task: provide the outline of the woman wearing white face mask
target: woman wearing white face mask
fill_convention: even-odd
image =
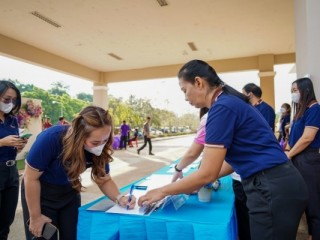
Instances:
[[[26,239],[31,239],[33,235],[40,238],[42,230],[45,223],[52,222],[59,230],[60,239],[76,240],[76,234],[78,214],[78,209],[80,206],[80,193],[82,189],[80,178],[80,174],[90,167],[92,167],[92,171],[91,175],[94,182],[96,182],[103,193],[122,207],[126,207],[133,208],[135,204],[135,197],[129,202],[128,197],[121,195],[118,188],[109,174],[109,164],[112,160],[113,123],[110,114],[100,107],[89,106],[82,110],[78,116],[73,120],[71,125],[52,126],[39,134],[28,155],[26,161],[26,168],[22,185],[22,203],[25,223],[29,220],[29,226],[25,225]]]
[[[21,106],[21,97],[20,92],[12,82],[2,80],[0,83],[0,239],[7,239],[9,232],[9,228],[14,219],[18,199],[19,187],[19,176],[15,161],[17,153],[21,151],[25,145],[27,141],[19,138],[18,122],[15,115],[19,110]]]
[[[306,211],[306,216],[308,225],[309,239],[320,239],[320,160],[320,134],[319,130],[320,126],[320,106],[316,99],[312,82],[309,78],[302,78],[293,82],[291,87],[294,113],[294,117],[290,132],[289,145],[291,149],[286,151],[287,156],[290,159],[300,172],[308,186],[309,199]]]

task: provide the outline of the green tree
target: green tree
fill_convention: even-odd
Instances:
[[[91,94],[84,93],[80,93],[75,96],[80,100],[87,102],[93,102],[93,95]]]
[[[68,92],[70,87],[66,85],[65,85],[61,82],[55,82],[51,84],[52,88],[48,90],[50,94],[61,96],[65,94],[69,95]]]

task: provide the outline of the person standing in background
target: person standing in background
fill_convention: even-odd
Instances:
[[[67,120],[66,121],[64,116],[60,116],[58,120],[57,125],[69,125],[70,124]]]
[[[283,143],[283,149],[286,146],[288,138],[286,128],[286,126],[290,124],[291,116],[291,108],[290,104],[286,103],[284,103],[281,105],[280,114],[281,114],[279,122],[280,124],[279,128],[279,132],[278,141],[281,143]]]
[[[146,147],[147,143],[149,144],[149,155],[155,155],[152,152],[152,147],[150,131],[150,122],[151,118],[149,117],[147,117],[146,121],[143,126],[144,143],[137,151],[138,154],[140,154],[140,151]]]
[[[46,118],[43,124],[43,130],[44,130],[52,126],[52,124],[50,120],[50,117],[46,117]]]
[[[19,176],[16,164],[16,156],[25,146],[28,140],[19,138],[19,130],[17,118],[14,116],[19,112],[21,105],[21,96],[20,92],[14,84],[8,81],[2,80],[0,82],[0,240],[7,240],[10,229],[10,226],[13,222],[18,201],[19,191]]]
[[[120,151],[122,148],[126,149],[128,140],[128,135],[130,131],[130,128],[128,124],[127,126],[125,119],[120,127]]]
[[[261,95],[262,97],[262,92],[261,88],[253,83],[249,83],[244,86],[242,90],[244,95],[248,96],[250,102],[252,106],[256,107],[262,115],[266,120],[273,132],[274,132],[275,126],[275,112],[273,108],[268,104],[262,100]]]
[[[249,240],[251,239],[250,235],[249,210],[247,206],[247,198],[241,182],[241,176],[235,172],[231,173],[232,180],[233,179],[232,184],[235,196],[235,204],[238,224],[239,226],[239,239],[242,240],[242,239]],[[270,106],[261,99],[262,93],[262,89],[253,83],[249,83],[244,86],[242,90],[242,93],[249,98],[249,101],[252,106],[256,107],[268,123],[271,129],[274,130],[275,120],[275,113],[272,107]]]
[[[206,132],[205,129],[209,109],[205,107],[204,107],[200,109],[200,122],[196,135],[192,144],[188,149],[187,151],[181,159],[175,166],[175,172],[173,173],[172,182],[174,182],[179,179],[183,179],[183,174],[182,170],[193,162],[199,157],[203,150],[204,149],[205,137]]]
[[[309,239],[316,240],[320,239],[320,134],[319,130],[320,126],[320,106],[317,101],[311,79],[307,78],[300,78],[293,82],[291,87],[294,114],[288,143],[290,148],[285,150],[288,157],[292,161],[303,177],[308,187],[309,199],[307,207],[305,212],[308,226]]]

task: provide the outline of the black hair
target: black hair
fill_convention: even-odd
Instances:
[[[16,92],[17,96],[16,103],[13,108],[9,113],[9,114],[14,115],[18,113],[21,107],[21,94],[19,90],[12,82],[4,80],[0,80],[0,97],[1,97],[5,94],[8,89],[12,89]]]
[[[205,107],[201,107],[203,108],[200,108],[199,114],[200,120],[209,110],[209,108]]]
[[[316,101],[316,98],[314,90],[313,84],[310,78],[302,78],[295,80],[292,84],[297,83],[297,87],[300,93],[300,100],[298,104],[297,103],[293,103],[294,112],[295,112],[294,120],[299,119],[303,115],[305,111],[313,101]]]
[[[246,84],[243,88],[243,90],[247,93],[253,92],[252,93],[253,95],[259,98],[261,98],[262,94],[262,91],[260,87],[253,83],[250,83]]]
[[[206,80],[210,87],[221,87],[224,93],[228,95],[233,95],[238,97],[248,103],[249,102],[249,98],[236,90],[233,88],[225,84],[219,77],[214,69],[207,63],[201,60],[192,60],[183,65],[183,66],[178,73],[178,78],[191,83],[193,84],[195,83],[195,79],[196,77],[200,77],[205,80]]]

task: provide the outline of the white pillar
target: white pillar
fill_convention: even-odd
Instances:
[[[314,85],[316,95],[318,100],[320,100],[320,57],[320,14],[320,0],[295,0],[295,23],[296,57],[297,77],[300,78],[306,76],[308,73]]]
[[[101,107],[105,109],[106,111],[108,108],[108,104],[107,93],[108,87],[107,89],[107,84],[103,84],[103,85],[95,83],[93,87],[93,105]]]

